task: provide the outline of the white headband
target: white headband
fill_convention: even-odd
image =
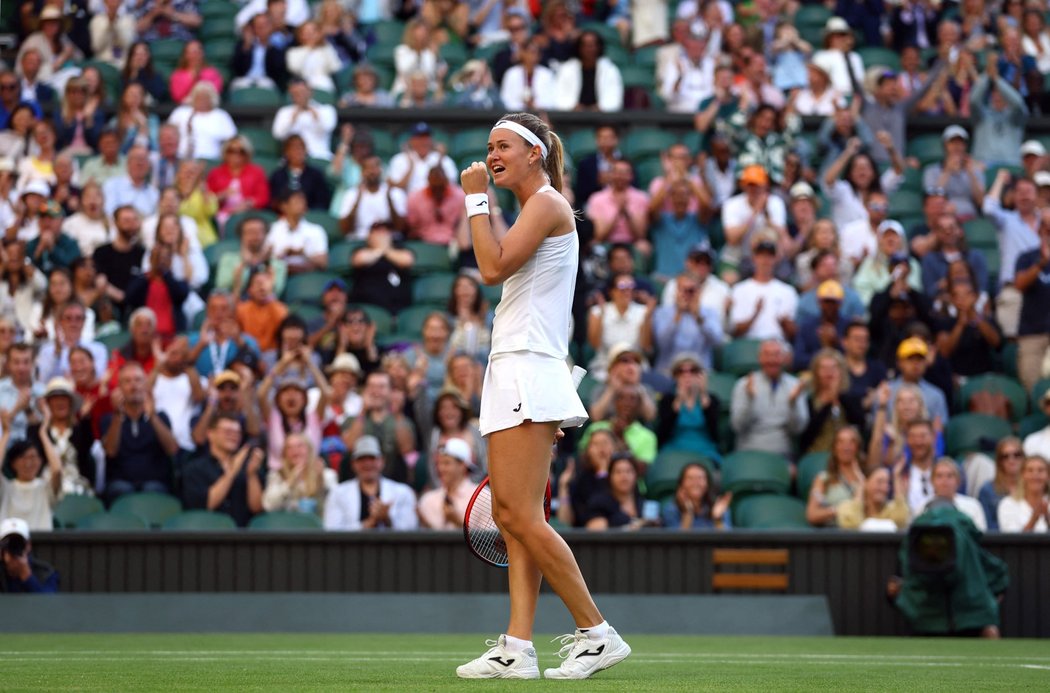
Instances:
[[[505,120],[499,120],[492,128],[492,130],[501,129],[507,129],[512,131],[519,135],[531,145],[540,147],[542,159],[546,159],[548,155],[548,148],[535,133],[516,122]]]

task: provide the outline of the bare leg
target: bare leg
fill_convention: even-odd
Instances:
[[[491,434],[489,438],[490,483],[493,496],[493,512],[507,540],[512,571],[510,578],[512,614],[510,635],[525,639],[530,637],[539,583],[535,578],[535,569],[539,570],[568,608],[577,626],[586,627],[601,623],[603,619],[592,599],[572,552],[562,538],[546,522],[541,503],[549,473],[550,447],[558,424],[525,422],[520,426]],[[521,563],[521,572],[513,571],[519,547],[530,559]]]
[[[531,640],[537,602],[542,576],[541,572],[523,545],[501,526],[500,528],[507,546],[509,562],[508,571],[510,599],[511,603],[510,619],[506,634],[523,640]]]

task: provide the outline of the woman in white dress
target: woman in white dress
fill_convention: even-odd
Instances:
[[[456,669],[461,678],[540,678],[539,669],[531,638],[540,583],[544,577],[566,605],[578,628],[564,639],[562,666],[544,671],[547,678],[580,679],[613,665],[630,655],[630,648],[597,610],[569,546],[545,521],[542,501],[548,478],[552,442],[560,426],[578,426],[588,418],[566,365],[571,308],[577,272],[579,245],[573,210],[562,194],[563,149],[560,139],[535,115],[520,113],[503,116],[489,135],[487,165],[476,161],[460,175],[474,248],[484,283],[504,285],[494,321],[490,356],[482,391],[480,431],[489,441],[489,466],[494,518],[505,540],[509,556],[510,620],[507,630],[484,655]],[[512,190],[522,208],[518,219],[505,235],[496,236],[489,219],[489,170],[496,186]]]
[[[1003,498],[999,503],[997,511],[1000,532],[1028,532],[1047,533],[1050,520],[1050,462],[1039,456],[1029,456],[1025,461],[1021,474],[1021,480],[1012,494]]]
[[[191,158],[216,160],[220,158],[223,143],[237,135],[237,127],[230,115],[219,107],[219,94],[211,82],[198,82],[192,89],[186,103],[174,108],[167,122],[177,127],[180,136],[179,159]]]

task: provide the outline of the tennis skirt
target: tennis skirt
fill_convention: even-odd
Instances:
[[[527,420],[535,422],[559,422],[563,428],[582,426],[589,416],[574,386],[570,369],[564,360],[530,351],[517,351],[491,356],[485,373],[481,399],[479,427],[483,437],[493,432],[515,427]]]

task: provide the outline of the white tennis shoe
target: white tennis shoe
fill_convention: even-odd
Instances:
[[[535,648],[527,648],[518,652],[509,652],[506,648],[506,636],[502,635],[495,641],[487,639],[486,644],[491,648],[480,657],[456,668],[457,677],[468,679],[536,679],[540,678]]]
[[[574,634],[568,634],[555,639],[563,644],[557,655],[564,660],[558,668],[545,669],[544,676],[548,679],[586,679],[600,671],[611,667],[625,659],[632,652],[629,646],[611,626],[605,637],[599,640],[590,639],[586,634],[577,629]]]

